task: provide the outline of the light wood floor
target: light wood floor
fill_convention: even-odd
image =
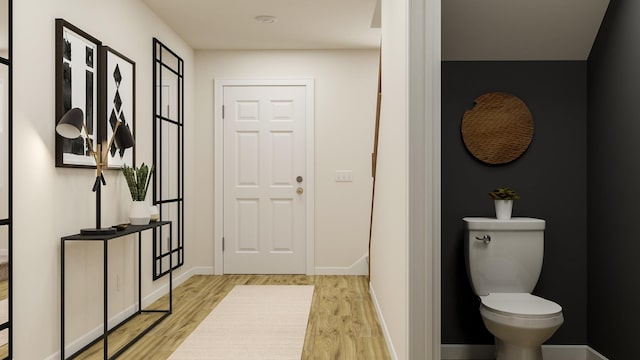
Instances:
[[[167,359],[170,355],[236,284],[272,285],[277,284],[313,284],[315,288],[303,351],[302,359],[390,359],[386,345],[368,289],[368,279],[363,276],[246,275],[205,276],[200,275],[192,277],[173,291],[174,301],[173,313],[124,353],[119,359],[147,359],[160,360]],[[146,321],[152,321],[158,315],[142,315],[115,331],[109,338],[110,354],[135,335],[138,329],[144,326]],[[102,342],[100,342],[78,356],[77,359],[102,359]],[[149,308],[166,308],[167,300],[163,297]]]
[[[0,300],[7,299],[8,297],[8,282],[9,281],[5,280],[4,281],[0,281]],[[0,346],[0,359],[4,359],[8,357],[8,346],[9,345],[5,344]],[[7,331],[8,333],[8,330],[4,330],[2,331]]]
[[[2,280],[4,281],[0,281],[0,300],[2,300],[8,298],[8,280]]]

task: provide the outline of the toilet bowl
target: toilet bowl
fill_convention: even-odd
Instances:
[[[481,301],[480,312],[486,328],[495,337],[497,352],[497,360],[508,360],[512,359],[527,360],[542,360],[541,344],[551,337],[564,321],[560,305],[548,300],[526,293],[494,293],[484,296],[480,296]]]
[[[507,220],[468,217],[463,219],[466,227],[465,238],[465,257],[468,275],[474,291],[481,301],[480,312],[486,328],[495,338],[498,360],[543,360],[541,344],[551,337],[564,321],[561,306],[554,302],[531,294],[540,277],[544,254],[544,231],[546,223],[543,219],[529,218],[514,218]]]

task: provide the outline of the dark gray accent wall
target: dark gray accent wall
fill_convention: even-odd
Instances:
[[[612,0],[588,61],[588,155],[589,161],[588,178],[589,206],[588,229],[588,344],[609,359],[638,359],[638,353],[635,346],[638,339],[640,319],[640,248],[639,222],[640,205],[640,0]]]
[[[464,236],[462,218],[466,216],[495,216],[492,201],[486,193],[498,186],[510,186],[523,197],[514,204],[514,216],[538,217],[547,220],[545,236],[545,257],[541,276],[534,293],[558,303],[563,307],[565,322],[548,343],[555,344],[586,344],[587,340],[587,143],[587,62],[443,62],[442,67],[442,343],[447,344],[476,344],[493,343],[493,338],[484,327],[479,312],[479,301],[472,291],[466,273],[463,250]],[[481,163],[469,154],[463,144],[460,132],[460,125],[464,111],[472,107],[475,98],[486,92],[503,91],[516,95],[528,105],[534,117],[535,131],[532,143],[522,157],[509,165],[491,166]]]

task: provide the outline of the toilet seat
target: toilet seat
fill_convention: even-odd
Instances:
[[[556,316],[562,314],[562,307],[558,304],[552,301],[527,293],[491,293],[485,296],[480,296],[482,304],[486,309],[499,314],[509,316],[532,318],[544,318]]]

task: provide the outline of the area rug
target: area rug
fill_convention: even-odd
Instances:
[[[230,359],[236,360],[255,359],[285,360],[301,358],[310,308],[314,290],[313,285],[237,285],[212,311],[168,359],[173,360]]]

